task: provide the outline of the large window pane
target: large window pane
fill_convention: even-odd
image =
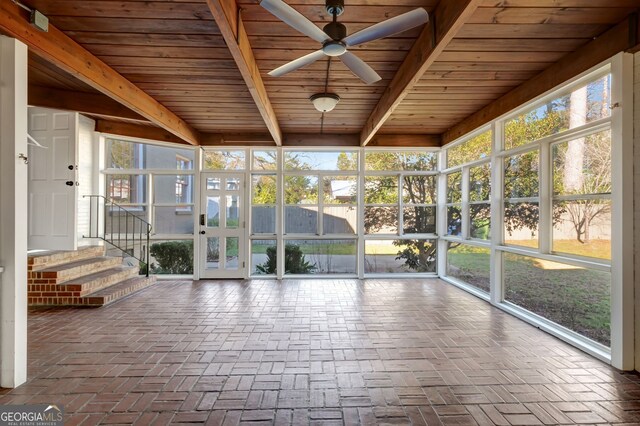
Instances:
[[[398,234],[398,207],[371,207],[367,206],[365,209],[365,217],[364,226],[366,234]]]
[[[251,219],[252,223],[252,234],[276,234],[276,206],[252,206],[252,215]]]
[[[274,205],[277,203],[277,181],[275,175],[254,175],[252,178],[252,204],[257,205],[265,205],[269,204]]]
[[[405,206],[403,213],[403,230],[404,234],[431,234],[436,232],[436,206]]]
[[[358,152],[336,152],[314,151],[286,151],[284,155],[285,170],[306,170],[329,171],[358,171]]]
[[[355,204],[357,201],[357,178],[354,176],[327,176],[323,178],[323,183],[324,203],[329,204]]]
[[[253,151],[253,159],[252,166],[253,170],[277,170],[277,150],[262,150],[260,151]]]
[[[432,272],[436,272],[436,244],[434,240],[411,240],[398,239],[394,240],[369,240],[365,241],[365,273],[409,273]]]
[[[151,267],[150,272],[154,274],[185,275],[193,274],[193,240],[177,240],[175,241],[152,241],[149,254]]]
[[[277,271],[277,240],[253,240],[251,243],[251,270],[253,275],[275,275]]]
[[[292,240],[286,241],[285,250],[285,274],[356,274],[356,263],[357,245],[356,240]]]
[[[154,207],[154,217],[153,232],[156,234],[194,234],[194,215],[192,207],[177,207]]]
[[[517,245],[534,248],[538,248],[538,235],[539,213],[539,206],[537,202],[526,202],[512,203],[506,202],[504,214],[505,224],[505,244]]]
[[[505,299],[530,311],[605,345],[610,347],[610,303],[611,281],[610,273],[592,270],[514,254],[504,253],[504,271]]]
[[[128,204],[144,204],[147,200],[147,175],[107,175],[106,179],[107,191],[107,198],[119,204],[125,205]]]
[[[357,234],[357,208],[354,206],[325,206],[323,212],[323,234]]]
[[[189,204],[193,203],[193,176],[187,175],[176,176],[174,175],[156,175],[153,180],[154,184],[153,189],[155,202],[157,203],[174,204]]]
[[[105,234],[122,234],[122,239],[126,234],[133,235],[142,235],[146,236],[146,227],[148,226],[135,218],[139,218],[148,222],[149,220],[146,207],[142,206],[138,206],[134,207],[127,207],[126,209],[128,213],[121,209],[116,207],[110,208],[109,206],[107,209],[105,221]]]
[[[489,163],[474,167],[469,168],[469,199],[471,202],[484,201],[489,201],[491,193],[491,168]]]
[[[481,290],[487,293],[490,293],[490,249],[449,242],[447,256],[447,276],[457,279]]]
[[[489,157],[491,155],[492,145],[492,134],[491,130],[486,132],[447,150],[447,167],[454,167],[460,165],[483,158]]]
[[[462,231],[461,209],[462,208],[458,205],[447,206],[447,235],[456,236],[460,236]]]
[[[241,170],[245,169],[245,151],[221,150],[217,151],[205,151],[204,156],[204,169],[215,170]]]
[[[611,77],[607,75],[558,98],[554,99],[543,105],[537,107],[505,123],[505,148],[509,149],[555,134],[587,124],[596,120],[610,116],[610,109]]]
[[[583,200],[555,201],[553,205],[554,210],[553,239],[553,245],[552,250],[555,252],[611,260],[611,201],[607,199],[581,199]]]
[[[109,169],[123,169],[127,170],[136,169],[190,170],[193,170],[194,150],[187,148],[180,148],[161,146],[149,144],[137,143],[108,138],[106,141],[106,150],[107,162],[106,167]]]
[[[581,138],[553,145],[552,151],[553,161],[553,173],[554,195],[599,194],[610,194],[612,186],[611,181],[611,131],[607,130]]]
[[[455,172],[447,175],[447,203],[460,203],[462,199],[462,192],[461,188],[462,178],[462,172]]]
[[[538,151],[534,150],[526,153],[505,158],[504,163],[504,196],[506,199],[513,198],[522,198],[537,197],[539,193],[539,177],[538,173],[539,167],[539,158]]]
[[[438,154],[435,152],[402,152],[380,151],[371,151],[365,153],[365,168],[369,171],[434,171],[437,167],[437,158]]]
[[[365,179],[365,204],[398,204],[398,186],[399,176],[367,176]]]
[[[405,175],[403,178],[403,186],[402,190],[403,202],[406,204],[436,204],[436,176],[420,175]]]
[[[318,206],[285,206],[285,233],[292,234],[318,234]]]
[[[489,240],[491,237],[490,233],[491,213],[491,205],[487,203],[483,203],[479,204],[471,204],[469,212],[470,216],[470,237],[476,239]]]
[[[302,175],[298,176],[291,176],[285,176],[284,180],[285,188],[285,204],[317,204],[318,200],[318,176],[306,176]]]

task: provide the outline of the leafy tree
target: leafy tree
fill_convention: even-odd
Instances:
[[[272,204],[276,204],[277,200],[277,181],[275,176],[266,175],[254,176],[253,195],[253,204],[257,205]]]

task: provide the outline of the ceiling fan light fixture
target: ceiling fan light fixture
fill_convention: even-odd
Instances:
[[[338,95],[329,93],[319,93],[312,95],[309,99],[313,104],[316,110],[323,113],[332,111],[336,106],[340,100],[340,98]]]
[[[333,57],[337,57],[342,55],[346,53],[347,49],[344,43],[337,41],[329,41],[323,45],[322,51],[328,56]]]

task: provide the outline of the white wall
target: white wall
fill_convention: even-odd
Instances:
[[[26,381],[27,371],[27,217],[27,165],[19,157],[20,153],[27,155],[27,47],[19,41],[0,35],[0,206],[0,266],[4,266],[4,271],[0,277],[0,387],[16,387]]]

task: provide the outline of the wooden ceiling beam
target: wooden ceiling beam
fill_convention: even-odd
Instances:
[[[139,124],[115,121],[105,119],[96,121],[96,131],[102,133],[150,140],[185,144],[184,141],[163,129],[152,125]],[[282,146],[291,147],[359,147],[359,134],[325,134],[305,133],[303,134],[284,134]],[[267,147],[274,147],[274,142],[270,134],[262,133],[201,133],[201,146],[216,147],[220,148],[234,146]],[[414,148],[435,147],[440,147],[440,135],[420,134],[382,134],[374,137],[369,145],[371,147],[393,147],[410,149]]]
[[[436,147],[441,147],[441,135],[423,134],[376,134],[371,140],[367,146],[372,147],[394,147],[413,148]]]
[[[623,51],[628,51],[637,47],[638,15],[634,14],[619,24],[575,51],[569,54],[540,73],[465,119],[444,133],[442,141],[443,145],[451,142],[492,121],[514,109],[554,88],[581,73],[586,71],[616,54]]]
[[[113,118],[133,120],[144,122],[149,122],[146,118],[115,101],[107,96],[102,94],[72,91],[29,85],[28,90],[28,105],[68,111],[73,111],[85,114],[102,116],[108,118]]]
[[[243,23],[240,17],[240,10],[235,0],[207,0],[208,5],[219,28],[230,52],[236,63],[241,74],[276,145],[281,146],[283,137],[275,112],[270,101]]]
[[[430,19],[411,49],[366,122],[360,136],[360,145],[366,146],[426,71],[435,61],[462,26],[471,16],[483,0],[459,0],[457,1],[440,1],[434,12],[430,15]]]
[[[138,124],[116,121],[100,119],[96,121],[95,131],[98,132],[127,137],[145,139],[153,141],[168,142],[180,144],[189,144],[180,138],[162,128],[150,124]]]
[[[176,115],[150,96],[70,38],[50,23],[48,32],[43,32],[30,25],[28,13],[10,1],[1,1],[0,6],[0,32],[17,39],[26,44],[32,52],[65,71],[104,94],[160,126],[172,134],[195,146],[199,143],[199,135],[197,131]]]

